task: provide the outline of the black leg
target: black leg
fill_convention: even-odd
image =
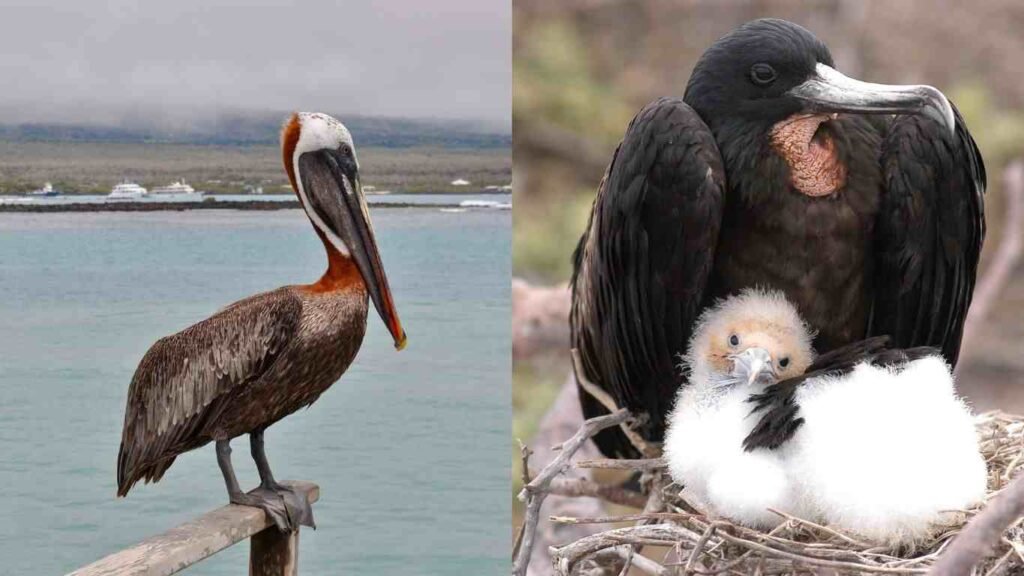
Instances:
[[[217,440],[215,446],[218,464],[224,477],[224,479],[229,496],[231,497],[242,493],[235,474],[231,461],[231,456],[230,440]]]
[[[289,532],[297,529],[297,525],[291,521],[288,507],[282,497],[276,493],[268,490],[259,490],[253,493],[245,493],[241,491],[239,484],[231,463],[231,456],[230,440],[217,440],[215,446],[218,464],[224,477],[230,503],[241,505],[261,508],[282,532]]]
[[[274,478],[268,463],[264,449],[263,428],[250,432],[250,444],[252,457],[255,462],[261,481],[261,486],[274,491],[287,490],[289,489],[277,483]]]
[[[253,493],[260,494],[274,494],[281,498],[292,525],[304,525],[316,528],[311,507],[308,501],[308,495],[291,487],[279,484],[273,477],[264,449],[264,429],[260,428],[250,432],[250,445],[252,457],[256,464],[261,481],[260,489]]]

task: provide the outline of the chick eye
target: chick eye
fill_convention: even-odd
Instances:
[[[757,63],[752,66],[750,73],[752,81],[756,84],[763,86],[770,84],[776,79],[776,72],[771,65],[764,63]]]
[[[790,361],[789,357],[785,357],[779,360],[779,365],[781,368],[785,368],[789,365]]]
[[[342,155],[346,157],[351,157],[352,153],[352,151],[351,147],[346,144],[342,144],[339,150]]]
[[[734,347],[739,345],[740,342],[739,337],[735,334],[734,334],[729,337],[729,344]]]

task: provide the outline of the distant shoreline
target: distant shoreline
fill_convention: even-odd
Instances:
[[[363,191],[366,198],[385,197],[399,195],[420,196],[440,195],[467,196],[510,195],[511,190],[482,189],[458,187],[454,191],[436,187],[422,190],[393,190],[385,192]],[[60,191],[60,198],[107,196],[110,191],[104,188],[99,192]],[[263,201],[260,194],[203,192],[204,200],[221,196],[250,196],[255,201]],[[0,198],[33,198],[24,191],[11,192],[0,191]],[[265,193],[270,196],[281,195],[295,195],[290,187],[279,192]],[[151,193],[146,199],[153,198]]]
[[[299,201],[264,201],[254,200],[225,202],[221,201],[185,202],[125,202],[50,204],[0,204],[0,213],[44,213],[67,212],[143,212],[205,210],[233,210],[266,211],[294,209],[301,209]],[[384,208],[426,208],[430,209],[449,208],[460,208],[458,204],[444,203],[431,204],[400,202],[388,203],[370,203],[371,209]]]

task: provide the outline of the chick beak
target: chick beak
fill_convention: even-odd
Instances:
[[[749,387],[757,383],[769,383],[776,379],[771,356],[768,351],[762,348],[750,348],[734,357],[734,375],[745,381]]]

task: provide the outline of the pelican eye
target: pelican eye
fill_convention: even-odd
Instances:
[[[732,334],[729,338],[729,344],[734,347],[738,346],[740,342],[738,335],[734,334]]]
[[[779,360],[779,365],[781,368],[785,368],[789,365],[790,361],[789,357],[784,357]]]
[[[766,86],[772,83],[776,79],[777,75],[775,70],[771,65],[764,63],[758,63],[753,65],[750,72],[751,79],[756,85]]]

